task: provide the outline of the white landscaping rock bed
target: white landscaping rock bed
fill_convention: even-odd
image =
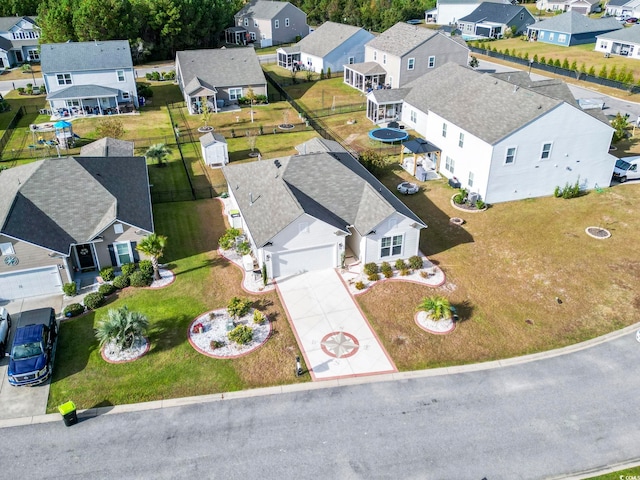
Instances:
[[[422,328],[427,331],[431,333],[440,334],[444,334],[452,332],[455,328],[455,324],[451,318],[436,321],[431,318],[426,311],[421,311],[416,314],[415,319],[416,323]]]
[[[148,288],[157,289],[162,288],[167,286],[174,282],[175,278],[174,272],[168,269],[160,268],[159,271],[161,278],[160,280],[154,280]]]
[[[243,281],[242,285],[245,290],[251,293],[265,293],[275,289],[275,285],[270,280],[265,287],[261,274],[259,275],[254,274],[253,271],[249,272],[245,271],[242,262],[241,256],[234,250],[224,250],[219,247],[218,253],[240,268],[243,272]]]
[[[189,326],[188,335],[189,341],[194,348],[201,353],[216,358],[229,358],[241,356],[249,353],[264,344],[269,337],[271,332],[271,322],[267,319],[261,324],[257,324],[253,322],[254,309],[251,309],[248,314],[235,321],[235,325],[246,325],[253,329],[253,338],[251,342],[245,345],[240,345],[228,339],[227,324],[231,318],[225,309],[219,309],[201,315],[192,321]],[[217,349],[212,349],[210,345],[213,340],[225,342],[225,346]],[[193,328],[198,323],[202,324],[205,330],[201,333],[194,333]],[[216,315],[211,319],[211,313]]]
[[[114,341],[107,343],[102,350],[102,356],[104,360],[110,363],[121,363],[133,361],[145,355],[148,351],[150,346],[149,341],[146,337],[136,339],[136,340],[131,348],[123,350],[116,346]]]

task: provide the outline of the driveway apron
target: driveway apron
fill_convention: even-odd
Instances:
[[[279,294],[313,379],[320,380],[395,372],[395,366],[353,298],[335,270],[331,269],[305,273],[277,280],[277,286]]]

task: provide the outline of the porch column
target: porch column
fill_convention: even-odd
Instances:
[[[79,99],[80,108],[82,113],[82,115],[86,115],[86,111],[84,109],[84,105],[82,99]]]
[[[120,114],[120,111],[118,101],[118,96],[116,96],[118,95],[114,96],[116,108],[117,113]]]

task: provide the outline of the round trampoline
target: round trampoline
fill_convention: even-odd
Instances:
[[[399,142],[406,140],[409,136],[407,132],[403,130],[392,128],[384,127],[371,130],[368,135],[371,139],[379,141],[386,143],[390,143]]]

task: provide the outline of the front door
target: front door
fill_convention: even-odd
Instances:
[[[78,263],[80,271],[88,271],[95,270],[96,267],[93,255],[92,248],[92,244],[83,244],[81,245],[77,245],[75,246]]]
[[[23,56],[21,51],[15,51],[16,60],[18,63],[22,63],[24,60],[23,61]]]

